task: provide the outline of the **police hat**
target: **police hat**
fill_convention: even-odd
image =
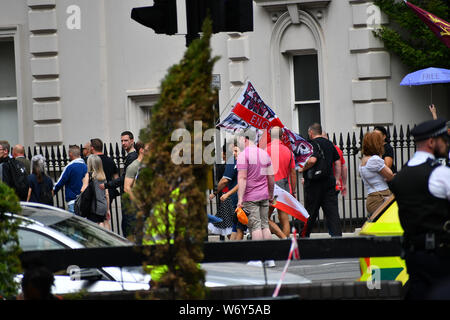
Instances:
[[[414,141],[420,141],[425,140],[429,138],[437,137],[443,135],[447,135],[447,129],[446,120],[442,119],[437,119],[435,120],[431,120],[423,122],[416,126],[411,130],[411,133],[414,137]]]

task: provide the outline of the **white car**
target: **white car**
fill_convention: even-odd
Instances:
[[[134,244],[122,237],[99,226],[88,220],[58,208],[35,203],[21,202],[22,211],[20,215],[12,215],[12,217],[22,220],[18,231],[20,248],[25,251],[60,249],[71,249],[95,247],[122,246],[130,246]],[[54,273],[55,281],[51,293],[60,294],[78,292],[84,289],[89,292],[104,292],[130,290],[149,290],[150,275],[145,273],[140,266],[134,267],[124,267],[80,268],[73,265],[64,270],[60,270]],[[15,281],[21,281],[22,275],[18,275]]]
[[[133,243],[115,233],[109,231],[86,219],[59,208],[36,203],[20,202],[22,210],[21,215],[9,215],[14,218],[22,220],[18,231],[20,247],[25,251],[60,249],[74,249],[81,248],[119,246],[132,246]],[[52,294],[60,294],[75,293],[84,289],[89,292],[107,292],[129,290],[149,290],[150,275],[144,272],[141,266],[129,267],[78,268],[77,266],[70,266],[65,270],[60,270],[54,273],[55,279]],[[249,266],[244,263],[203,263],[202,267],[206,272],[206,280],[205,285],[209,287],[239,285],[255,285],[270,284],[276,284],[280,278],[281,272],[269,269],[264,273],[262,269]],[[311,283],[311,281],[301,276],[287,273],[283,283]],[[23,275],[17,275],[16,281],[21,281]]]

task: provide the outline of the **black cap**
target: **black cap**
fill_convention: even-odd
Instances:
[[[447,129],[446,120],[442,119],[437,119],[435,120],[431,120],[423,122],[416,126],[411,130],[411,133],[414,137],[414,141],[420,141],[435,137],[442,135],[447,135]]]

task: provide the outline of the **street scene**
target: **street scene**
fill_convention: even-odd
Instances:
[[[170,318],[219,318],[233,315],[271,318],[278,315],[281,300],[293,306],[299,301],[334,300],[362,300],[417,301],[450,299],[450,8],[449,0],[70,0],[0,0],[0,301],[24,300],[83,301],[152,301],[152,307],[164,309]],[[173,309],[161,303],[155,301],[174,301]]]

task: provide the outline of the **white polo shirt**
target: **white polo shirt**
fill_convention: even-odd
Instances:
[[[436,197],[442,199],[446,199],[450,202],[450,168],[446,166],[442,165],[432,171],[429,180],[428,184],[428,188],[431,194]],[[434,155],[430,153],[422,151],[416,151],[412,158],[408,161],[407,165],[411,167],[420,165],[427,161],[428,158],[435,159]]]

